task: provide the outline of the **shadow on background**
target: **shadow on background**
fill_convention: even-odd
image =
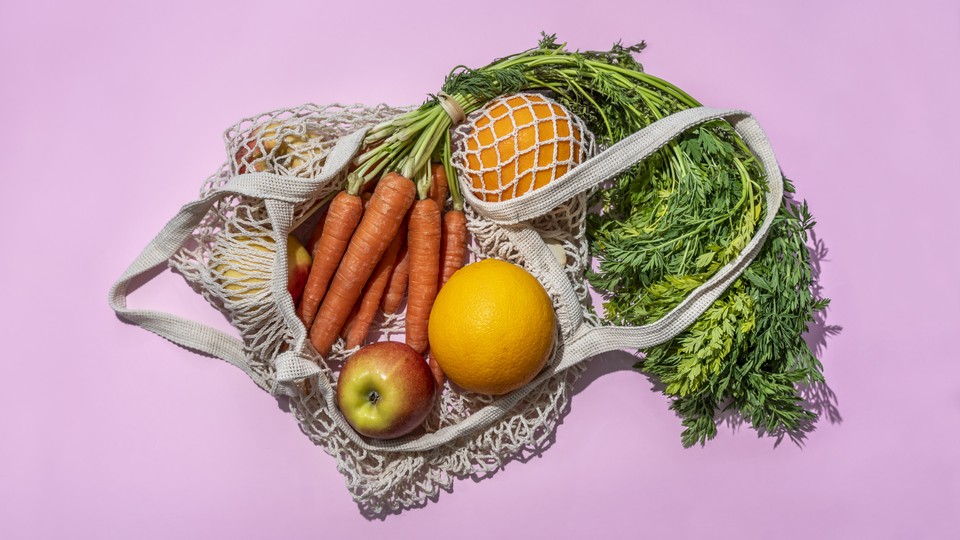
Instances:
[[[837,395],[824,380],[798,385],[798,393],[802,400],[804,408],[814,413],[816,418],[800,425],[799,429],[790,431],[785,430],[769,431],[762,429],[756,429],[758,438],[773,437],[775,449],[785,440],[789,440],[797,446],[802,447],[805,443],[807,436],[816,429],[816,424],[824,420],[832,424],[840,424],[843,420],[839,411]],[[812,353],[818,360],[822,360],[828,345],[828,340],[837,336],[842,332],[842,326],[827,323],[829,306],[814,314],[814,321],[809,324],[803,338]],[[808,242],[807,247],[810,258],[812,282],[811,289],[814,300],[818,301],[824,299],[824,291],[820,282],[822,264],[827,261],[829,251],[825,243],[812,229],[808,234]],[[717,420],[718,426],[722,426],[736,433],[745,424],[749,423],[737,410],[726,410],[719,414]]]
[[[572,394],[578,395],[596,380],[605,375],[616,372],[627,371],[638,372],[632,366],[642,360],[642,356],[634,354],[621,350],[615,350],[597,356],[587,361],[585,369],[573,387]],[[664,387],[657,381],[652,381],[657,385],[654,391],[661,391]]]
[[[837,396],[824,381],[801,387],[800,393],[809,409],[818,414],[819,418],[828,420],[832,424],[838,424],[843,422],[839,411]],[[816,358],[822,359],[828,345],[828,339],[834,338],[840,334],[843,329],[840,325],[828,324],[829,307],[815,314],[815,320],[809,326],[803,338]],[[808,247],[811,264],[813,280],[812,291],[815,299],[820,300],[824,298],[824,292],[820,280],[822,263],[827,260],[829,251],[824,242],[814,231],[810,231]]]

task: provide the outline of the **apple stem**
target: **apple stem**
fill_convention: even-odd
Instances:
[[[370,403],[375,405],[379,400],[380,399],[380,395],[379,393],[375,391],[371,391],[369,395],[368,396]]]

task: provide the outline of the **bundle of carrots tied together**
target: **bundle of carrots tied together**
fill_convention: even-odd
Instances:
[[[465,262],[467,251],[467,230],[462,200],[454,187],[453,206],[440,218],[448,196],[448,174],[443,165],[433,163],[430,175],[424,175],[416,182],[396,172],[389,172],[376,182],[372,193],[364,193],[371,183],[355,172],[349,175],[346,188],[335,196],[314,231],[309,248],[313,256],[313,262],[305,288],[297,308],[297,314],[309,331],[311,343],[321,355],[326,355],[341,335],[345,340],[347,350],[363,345],[380,308],[386,315],[397,313],[406,294],[407,308],[405,323],[406,343],[422,355],[428,347],[427,324],[433,303],[439,289]]]

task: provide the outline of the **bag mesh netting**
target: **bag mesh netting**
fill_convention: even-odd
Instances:
[[[492,475],[511,459],[537,453],[549,445],[585,359],[618,348],[642,349],[667,341],[696,319],[740,274],[758,252],[782,198],[782,177],[762,130],[748,114],[737,110],[689,109],[664,118],[595,155],[592,137],[580,121],[543,96],[526,94],[494,101],[455,129],[453,160],[459,175],[471,240],[470,261],[493,256],[525,267],[545,287],[556,309],[560,338],[547,365],[531,383],[504,396],[483,396],[444,385],[433,413],[420,430],[397,440],[366,440],[351,429],[337,408],[334,392],[340,367],[351,353],[340,339],[324,359],[313,350],[287,289],[287,236],[307,239],[319,215],[315,210],[344,186],[346,174],[368,128],[410,109],[385,106],[306,105],[245,119],[225,132],[228,161],[202,185],[200,199],[184,206],[110,289],[110,305],[122,318],[185,346],[217,356],[245,371],[261,388],[286,399],[303,432],[334,458],[363,514],[379,515],[425,504],[459,477]],[[588,193],[687,129],[718,117],[730,121],[767,170],[767,212],[763,224],[735,261],[723,268],[662,319],[637,327],[601,326],[591,308],[585,274],[590,260],[584,234]],[[190,320],[160,312],[127,308],[126,297],[131,282],[165,260],[238,329],[241,341]],[[403,312],[377,320],[369,340],[396,339],[404,326]],[[524,141],[532,133],[541,140],[538,149]],[[492,168],[493,159],[504,162],[504,167]]]
[[[561,105],[540,94],[522,93],[496,98],[475,113],[455,130],[455,137],[461,141],[453,155],[453,163],[474,195],[487,202],[508,200],[526,192],[544,187],[583,161],[592,150],[592,139],[584,124]]]
[[[480,432],[432,449],[413,452],[378,452],[354,444],[355,435],[337,421],[314,381],[305,379],[288,402],[304,433],[336,459],[350,491],[365,512],[376,514],[418,505],[450,485],[455,477],[492,474],[510,459],[524,452],[539,452],[547,442],[569,401],[571,388],[582,368],[563,371],[541,383],[497,422]],[[222,311],[240,332],[252,366],[269,381],[273,380],[273,358],[295,345],[293,335],[268,285],[275,270],[273,226],[263,201],[241,197],[221,198],[194,234],[191,244],[179,251],[170,264],[212,304]],[[235,173],[263,171],[308,178],[320,172],[327,152],[340,137],[403,112],[392,107],[334,106],[320,107],[309,105],[295,109],[278,110],[237,124],[225,133],[228,156],[235,157],[204,183],[202,195],[221,186]],[[589,257],[584,239],[587,196],[584,192],[532,223],[544,238],[565,252],[567,278],[576,288],[579,303],[588,308],[589,295],[584,274]],[[522,265],[526,262],[498,225],[485,219],[468,207],[465,212],[472,241],[469,260],[494,257]],[[438,405],[423,426],[427,433],[456,424],[494,401],[495,397],[453,389],[448,382],[441,390]],[[532,180],[534,174],[558,176],[587,157],[589,133],[576,118],[576,138],[569,131],[569,121],[552,127],[558,141],[565,136],[566,156],[552,171],[544,165],[504,183],[504,189],[515,189],[518,182]],[[315,356],[328,383],[335,387],[340,367],[353,350],[345,350],[342,338],[327,358]],[[344,175],[294,207],[295,222],[344,186]],[[523,129],[546,129],[542,125],[556,121],[552,110],[522,111],[514,111],[515,125]],[[374,326],[375,339],[395,339],[403,330],[403,309],[397,315],[379,318]],[[529,152],[538,164],[537,147],[523,147],[513,161],[518,163]],[[535,95],[526,99],[528,105],[559,106]],[[308,238],[313,219],[294,233]],[[466,128],[489,111],[490,107],[469,119]],[[510,113],[504,109],[494,109],[500,118]],[[567,325],[560,325],[566,335],[573,330]],[[496,138],[502,144],[510,135]]]

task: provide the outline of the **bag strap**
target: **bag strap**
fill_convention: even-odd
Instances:
[[[362,143],[366,130],[362,129],[340,139],[328,155],[321,174],[314,178],[308,179],[265,173],[250,173],[231,177],[223,187],[213,190],[203,197],[183,206],[144,249],[109,290],[108,299],[109,305],[124,321],[141,327],[180,345],[220,358],[241,369],[262,388],[270,392],[275,390],[262,375],[253,370],[247,358],[242,341],[210,326],[164,312],[129,308],[127,302],[129,287],[134,279],[165,263],[179,250],[214,204],[226,195],[238,195],[267,200],[271,206],[289,206],[311,199],[316,191],[337,176],[350,162]],[[285,245],[287,231],[274,231],[274,235],[282,234],[275,245]],[[279,258],[286,251],[277,249]]]
[[[462,186],[463,196],[470,206],[486,218],[504,226],[521,223],[538,217],[554,209],[578,194],[588,190],[616,176],[660,149],[685,131],[712,120],[725,119],[734,125],[751,116],[748,112],[737,109],[716,109],[704,107],[695,107],[669,115],[626,137],[573,168],[556,181],[536,190],[532,190],[509,200],[489,202],[476,197],[468,185]]]
[[[764,132],[756,121],[745,112],[721,113],[727,119],[763,166],[767,188],[764,219],[751,239],[735,258],[720,269],[704,283],[694,290],[678,305],[659,320],[640,326],[616,326],[582,327],[581,331],[569,345],[570,350],[561,363],[564,369],[598,354],[620,348],[646,349],[666,342],[683,331],[704,313],[745,270],[762,248],[771,226],[782,204],[783,194],[783,177],[778,163]],[[705,117],[713,116],[704,111]]]
[[[575,326],[571,342],[577,345],[565,356],[563,365],[567,367],[599,353],[620,348],[645,349],[665,342],[681,332],[701,315],[742,273],[759,251],[781,204],[783,193],[783,181],[779,166],[764,132],[748,112],[735,109],[716,109],[697,107],[670,115],[625,138],[573,169],[557,182],[507,201],[489,202],[471,199],[471,203],[480,213],[509,230],[528,226],[526,221],[539,216],[574,196],[612,178],[658,150],[682,133],[700,124],[719,119],[726,119],[760,161],[766,173],[766,215],[753,237],[736,258],[718,271],[661,319],[649,324],[635,327],[607,326],[592,328],[582,328],[572,316],[579,307],[576,298],[561,294],[568,326]],[[517,244],[531,265],[545,268],[553,262],[541,237],[534,232],[521,237],[515,233]],[[573,286],[568,283],[556,283],[564,274],[554,271],[546,273],[557,290],[569,293]],[[464,189],[465,197],[472,197],[470,189]]]
[[[570,199],[612,178],[660,149],[682,133],[703,123],[723,118],[735,126],[745,139],[756,133],[760,138],[750,140],[757,149],[770,147],[756,123],[747,112],[736,109],[716,109],[697,107],[672,114],[621,140],[569,171],[560,180],[507,201],[487,202],[476,197],[469,186],[463,186],[462,191],[467,202],[480,214],[498,224],[523,254],[529,269],[539,269],[548,289],[559,297],[558,318],[564,337],[570,337],[578,331],[583,322],[583,310],[573,285],[566,276],[561,265],[554,259],[543,240],[529,221],[554,209]],[[768,184],[782,184],[777,167],[775,179],[768,175]],[[762,238],[764,230],[755,235]],[[767,165],[777,161],[772,159]],[[666,332],[675,330],[671,327]]]

